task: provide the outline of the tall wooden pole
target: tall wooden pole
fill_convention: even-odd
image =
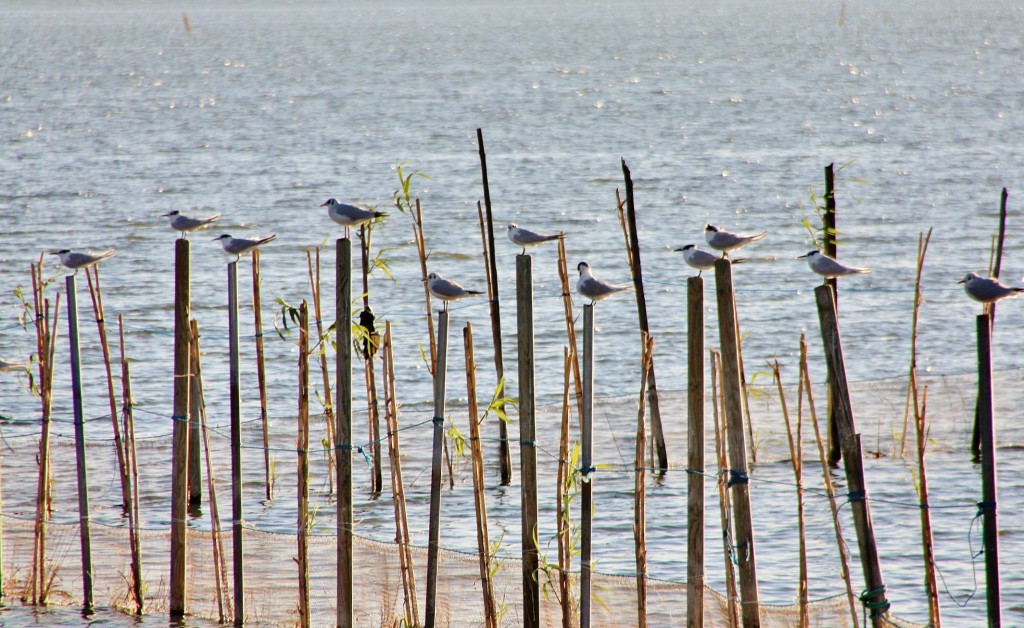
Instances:
[[[720,259],[715,262],[716,291],[719,321],[719,334],[721,341],[722,383],[725,399],[725,423],[727,427],[730,470],[729,488],[731,488],[734,524],[734,543],[738,559],[743,625],[748,628],[760,625],[759,610],[759,596],[757,584],[755,552],[743,418],[743,398],[739,359],[739,343],[731,267],[729,259]]]
[[[536,431],[534,330],[533,307],[532,255],[516,255],[517,338],[518,342],[519,399],[522,529],[523,625],[529,628],[540,627],[540,585],[539,581],[537,469]]]
[[[704,331],[703,278],[691,276],[688,280],[688,459],[688,516],[687,539],[688,548],[687,571],[687,628],[701,628],[704,624],[703,612],[704,592],[704,461],[705,404],[704,395]]]
[[[308,509],[309,485],[309,462],[308,458],[309,438],[309,328],[307,303],[303,300],[299,310],[300,322],[298,376],[298,418],[296,448],[298,453],[297,460],[297,560],[299,581],[298,585],[299,593],[298,615],[300,625],[304,628],[310,627],[310,608],[308,538],[310,530],[310,521]]]
[[[228,264],[228,307],[229,329],[229,369],[231,433],[232,509],[233,586],[234,600],[234,622],[236,626],[244,624],[246,614],[244,593],[243,512],[243,480],[241,450],[241,408],[238,304],[237,260]]]
[[[190,257],[189,240],[179,238],[175,243],[175,319],[173,418],[172,489],[171,524],[170,613],[171,619],[179,619],[185,616],[187,599],[187,507],[188,455],[189,439],[187,417],[189,407],[190,387]]]
[[[834,295],[830,286],[824,284],[815,289],[815,293],[824,348],[830,371],[833,376],[834,393],[833,406],[837,424],[849,491],[849,500],[858,538],[858,544],[866,585],[861,601],[868,610],[873,625],[878,628],[887,624],[886,617],[889,606],[886,596],[870,513],[863,467],[860,436],[856,431],[847,382]]]
[[[498,279],[494,240],[493,220],[486,160],[482,129],[478,128],[477,135],[486,213],[487,236],[485,253],[487,257],[489,281],[489,300],[496,375],[499,381],[503,380],[504,376]],[[511,462],[507,423],[502,420],[499,424],[499,461],[501,485],[506,486],[511,484]],[[504,413],[504,406],[499,409]]]
[[[93,592],[93,567],[91,549],[91,535],[85,441],[85,433],[79,338],[77,297],[75,275],[68,275],[66,279],[71,375],[72,384],[78,497],[82,567],[83,573],[83,607],[86,614],[92,613],[94,607]]]
[[[593,304],[586,304],[584,309],[583,358],[583,414],[582,418],[580,462],[581,485],[580,594],[579,610],[580,614],[580,628],[591,628],[592,568],[593,485],[594,473],[593,458],[593,374],[594,352],[594,319]]]
[[[445,310],[438,315],[437,352],[437,367],[434,374],[434,405],[430,503],[429,508],[428,549],[428,559],[425,610],[425,627],[431,628],[435,627],[437,584],[437,576],[440,546],[440,521],[442,466],[443,459],[445,398],[449,313]]]
[[[352,259],[351,240],[346,237],[336,240],[336,297],[335,301],[337,361],[336,374],[336,417],[337,523],[337,567],[338,573],[336,625],[341,628],[350,628],[354,627],[353,572],[353,539],[352,424],[352,322],[351,309]]]
[[[999,571],[997,509],[997,484],[994,415],[992,389],[991,343],[991,322],[988,315],[982,313],[977,318],[979,384],[978,405],[978,431],[980,438],[982,470],[982,501],[979,507],[983,517],[983,538],[985,559],[986,593],[989,627],[1001,626],[1000,576]]]
[[[629,228],[631,268],[642,339],[650,334],[647,313],[645,292],[643,284],[633,187],[630,171],[625,160],[621,160],[621,164],[625,180],[626,198],[626,220]],[[668,458],[661,418],[659,396],[655,377],[653,355],[649,367],[647,394],[653,443],[657,459],[657,468],[663,472],[668,471]]]
[[[193,350],[190,354],[190,372],[189,415],[188,419],[189,433],[188,478],[188,499],[190,508],[197,508],[201,505],[202,495],[202,483],[201,460],[202,449],[200,445],[200,416],[203,397],[201,389],[202,383],[200,377],[200,352]],[[198,341],[194,332],[191,337],[192,342]]]
[[[262,319],[261,288],[260,252],[257,248],[252,254],[252,273],[253,299],[257,377],[260,399],[260,413],[263,441],[263,451],[265,493],[268,500],[273,499],[273,479],[271,475],[270,446],[268,412],[268,401],[266,377],[264,342]],[[196,458],[198,467],[198,455]]]
[[[833,259],[837,259],[836,217],[836,208],[834,182],[834,164],[830,163],[825,168],[825,206],[823,216],[823,235],[824,253]],[[834,393],[835,385],[832,371],[828,369],[826,382],[828,387],[829,393],[828,461],[831,466],[836,466],[841,458],[842,452],[835,408]],[[826,279],[826,284],[831,286],[836,299],[836,308],[838,312],[838,285],[837,278]]]

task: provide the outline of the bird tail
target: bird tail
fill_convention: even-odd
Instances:
[[[374,215],[374,218],[383,218],[388,216],[389,215],[384,212],[380,211],[375,211],[373,215]]]
[[[750,242],[755,242],[763,239],[767,236],[767,232],[763,231],[754,235],[750,237]]]
[[[276,234],[273,234],[269,236],[260,240],[259,240],[258,244],[261,245],[272,241],[276,239]]]
[[[110,258],[116,255],[117,251],[112,248],[96,254],[100,260],[105,260]]]
[[[205,222],[207,224],[213,223],[214,222],[218,220],[222,217],[222,216],[223,215],[218,213],[207,218]]]

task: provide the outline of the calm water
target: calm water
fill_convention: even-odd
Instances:
[[[863,393],[891,387],[891,397],[859,408],[860,430],[888,448],[890,426],[903,422],[898,377],[906,373],[917,234],[935,227],[925,270],[918,364],[932,376],[970,374],[975,359],[974,316],[979,311],[954,283],[967,271],[986,269],[1002,187],[1009,188],[1011,208],[1002,276],[1015,283],[1024,271],[1016,195],[1023,186],[1024,9],[1012,2],[811,3],[735,1],[718,3],[373,3],[163,6],[112,2],[8,2],[0,12],[0,225],[0,356],[23,359],[34,350],[34,335],[16,327],[20,307],[13,289],[29,282],[27,266],[48,248],[118,248],[118,256],[102,266],[106,309],[125,315],[137,403],[151,414],[138,415],[140,435],[157,439],[170,432],[173,234],[159,215],[174,209],[224,213],[223,230],[192,236],[193,312],[204,332],[205,372],[211,416],[221,424],[227,417],[226,259],[210,236],[278,234],[263,256],[264,315],[308,297],[304,251],[326,241],[328,269],[338,231],[318,205],[330,196],[377,206],[393,214],[373,238],[388,258],[395,282],[378,273],[372,285],[374,310],[395,325],[401,398],[409,425],[429,416],[431,381],[416,348],[427,341],[410,219],[392,208],[396,163],[429,176],[413,178],[412,193],[422,199],[431,268],[481,290],[484,286],[475,203],[482,198],[475,130],[484,129],[496,221],[568,232],[569,265],[586,258],[604,279],[629,280],[614,204],[624,158],[633,174],[659,383],[670,392],[685,388],[685,268],[675,247],[700,240],[704,223],[771,233],[748,254],[778,259],[736,268],[748,374],[776,356],[793,371],[799,334],[807,331],[816,379],[823,369],[810,271],[793,257],[813,248],[801,220],[817,223],[812,194],[823,192],[823,166],[837,164],[841,257],[875,272],[845,282],[841,298],[847,371]],[[947,584],[958,596],[974,587],[967,538],[979,484],[965,452],[973,377],[955,378],[945,399],[928,398],[942,440],[929,479],[945,500],[962,505],[938,543]],[[1014,420],[1022,362],[1015,348],[1024,316],[1016,302],[999,308],[995,365],[1004,372],[999,436],[1005,621],[1024,623],[1024,599],[1012,564],[1024,508],[1013,493],[1023,461]],[[625,296],[599,306],[596,390],[603,398],[610,432],[627,458],[638,378],[635,306]],[[545,404],[560,400],[564,331],[554,249],[534,253],[539,395]],[[677,514],[685,510],[685,474],[677,472],[651,491],[665,506],[649,516],[653,576],[682,580]],[[795,522],[756,521],[763,598],[782,604],[794,599]],[[475,324],[480,390],[494,389],[487,306],[482,302],[454,309],[448,407],[465,408],[459,328]],[[295,350],[292,340],[268,342],[271,414],[283,440],[293,434]],[[918,621],[927,619],[917,550],[883,553],[896,614]],[[602,569],[630,572],[630,497],[608,507],[605,525],[624,540],[600,547]],[[94,330],[82,297],[87,416],[101,416],[106,406]],[[867,464],[873,491],[913,502],[910,472],[902,460],[885,457]],[[894,548],[917,547],[917,511],[876,512],[877,536]],[[0,379],[0,413],[19,420],[38,417],[38,405],[21,376]],[[251,315],[243,313],[245,417],[258,416]],[[245,518],[257,527],[287,529],[295,519],[288,505],[258,505],[255,489]],[[169,466],[152,472],[147,524],[165,525],[170,509],[160,498]],[[362,535],[389,539],[388,504],[365,501]],[[490,496],[511,540],[518,538],[517,499],[495,486]],[[63,322],[55,403],[58,419],[71,420]],[[963,626],[984,623],[983,594],[961,609],[944,597],[943,613]],[[502,295],[512,295],[516,248],[503,239],[496,243]],[[756,406],[773,461],[785,459],[775,412]],[[514,300],[503,296],[506,364],[514,394]],[[842,591],[827,562],[813,591],[823,596]],[[443,539],[450,547],[473,548],[473,530],[468,525]],[[791,479],[787,464],[760,466],[764,479]],[[445,507],[455,521],[473,501],[452,495]],[[35,480],[5,476],[6,492],[28,491]],[[36,427],[11,424],[4,435],[33,434]],[[761,512],[771,513],[774,489],[764,488]],[[248,302],[248,264],[241,264],[243,302]],[[667,420],[680,431],[682,401]],[[714,327],[713,291],[708,290],[708,322]],[[425,496],[425,480],[413,487],[411,499]]]

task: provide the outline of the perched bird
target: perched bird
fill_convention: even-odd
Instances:
[[[182,232],[182,238],[186,237],[187,233],[203,229],[221,218],[221,214],[217,214],[204,218],[193,217],[182,214],[179,210],[174,210],[162,215],[162,217],[169,217],[169,223],[172,229]]]
[[[717,228],[710,223],[705,226],[705,238],[707,243],[713,248],[723,252],[723,257],[728,257],[729,252],[743,247],[749,244],[760,240],[766,237],[767,232],[762,232],[754,234],[747,234],[731,233]]]
[[[592,272],[590,265],[584,261],[578,264],[579,278],[577,284],[577,292],[581,295],[590,299],[593,303],[604,299],[617,293],[632,290],[633,285],[613,285],[595,277]]]
[[[368,209],[354,205],[339,203],[335,198],[330,198],[320,206],[327,207],[329,217],[336,223],[345,227],[345,237],[349,238],[349,228],[359,226],[373,219],[386,216],[385,213]]]
[[[449,302],[455,300],[483,294],[481,291],[468,290],[459,284],[443,277],[439,274],[435,272],[431,272],[427,278],[427,285],[428,289],[433,296],[444,302],[444,311],[447,311]]]
[[[846,266],[834,259],[822,253],[817,250],[813,250],[804,255],[798,257],[797,259],[801,259],[806,258],[809,266],[811,270],[827,279],[856,274],[866,274],[871,272],[871,268]]]
[[[236,256],[236,259],[242,255],[249,253],[258,247],[264,244],[272,241],[276,238],[276,234],[271,235],[263,238],[235,238],[228,234],[224,234],[212,240],[220,240],[223,248],[226,253]]]
[[[8,372],[13,371],[24,370],[27,368],[27,364],[18,362],[9,361],[0,357],[0,373]]]
[[[66,249],[54,250],[49,253],[58,255],[62,265],[77,272],[80,269],[89,267],[99,262],[113,257],[117,252],[113,249],[109,249],[100,253],[86,252],[76,252]]]
[[[519,227],[514,223],[510,223],[507,227],[508,238],[513,243],[523,248],[524,255],[527,247],[535,246],[544,242],[561,239],[565,236],[564,232],[560,232],[552,234],[541,234]]]
[[[698,277],[703,270],[709,270],[713,268],[715,262],[718,258],[714,255],[705,251],[699,249],[693,244],[688,244],[680,248],[674,250],[683,252],[684,261],[690,266],[698,270]]]
[[[970,298],[986,304],[993,303],[1008,297],[1015,297],[1024,292],[1024,288],[1006,286],[996,279],[982,277],[970,271],[959,283],[964,285],[964,290]]]

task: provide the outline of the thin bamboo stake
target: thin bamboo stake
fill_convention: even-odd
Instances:
[[[105,319],[99,273],[99,264],[85,269],[103,357],[106,376],[110,415],[113,428],[114,442],[119,476],[122,492],[122,510],[125,515],[130,507],[131,493],[124,450],[125,444],[120,430],[111,361],[110,350],[106,330]]]
[[[500,312],[497,297],[497,290],[496,263],[492,262],[492,250],[488,243],[488,230],[491,234],[491,242],[493,242],[493,225],[489,222],[485,225],[482,206],[479,201],[477,205],[488,291],[488,297],[490,309],[495,368],[497,380],[503,383],[504,375],[503,356],[502,352]],[[507,422],[499,417],[498,423],[499,433],[499,462],[500,482],[503,487],[511,484],[512,469]],[[505,416],[505,407],[503,402],[498,409],[501,416]],[[485,178],[485,195],[488,195]],[[482,136],[478,136],[481,141],[482,152]]]
[[[199,418],[202,393],[199,389],[201,385],[198,375],[200,357],[198,353],[191,350],[189,407],[188,420],[189,445],[188,462],[188,499],[190,514],[196,515],[202,499],[201,449],[198,445],[200,434],[200,423]]]
[[[990,262],[991,276],[998,280],[1000,275],[1003,249],[1004,245],[1008,194],[1007,189],[1003,188],[1001,196],[999,219],[999,232],[993,244],[993,250]],[[981,410],[976,407],[974,427],[972,438],[972,454],[975,461],[980,462],[982,457],[981,444],[981,430],[980,426]],[[991,324],[994,330],[996,307],[996,302],[984,306],[983,311],[989,314]]]
[[[419,626],[418,607],[415,585],[415,576],[413,568],[406,506],[400,459],[398,416],[391,323],[387,320],[383,342],[385,393],[385,416],[391,466],[392,492],[396,524],[396,542],[398,546],[404,597],[405,624],[412,626]]]
[[[800,346],[800,387],[803,392],[797,395],[800,400],[800,412],[802,412],[802,399],[806,395],[812,425],[814,429],[822,471],[823,482],[831,512],[833,524],[841,566],[841,576],[845,584],[850,613],[853,627],[859,625],[857,602],[852,583],[845,540],[843,536],[838,506],[835,499],[836,493],[831,474],[831,467],[823,436],[820,429],[815,408],[807,361],[807,348],[805,336],[801,333]]]
[[[919,238],[915,282],[915,293],[912,317],[911,342],[911,361],[905,405],[903,428],[900,444],[900,458],[904,456],[912,398],[916,416],[917,384],[916,378],[917,366],[917,348],[918,326],[920,307],[923,301],[921,283],[924,260],[932,233],[931,227],[926,236],[919,234]]]
[[[182,619],[187,611],[187,487],[188,425],[186,421],[189,404],[190,386],[189,354],[191,339],[189,319],[190,313],[190,255],[189,240],[179,238],[175,243],[175,333],[174,356],[173,423],[171,530],[170,599],[170,615],[172,619]]]
[[[687,628],[701,628],[704,624],[703,610],[705,573],[704,554],[705,484],[704,480],[705,464],[704,447],[705,418],[704,353],[705,339],[703,278],[693,276],[687,280],[688,342],[688,404],[687,408],[688,420],[687,441],[688,445],[687,464],[688,479],[687,500]]]
[[[929,626],[935,628],[941,628],[941,619],[938,586],[936,576],[937,568],[935,562],[934,546],[925,460],[928,432],[926,425],[927,387],[925,385],[920,405],[915,397],[915,422],[917,437],[918,463],[918,477],[917,488],[920,505],[923,553],[925,572],[925,587],[929,610]]]
[[[564,237],[558,240],[558,269],[562,290],[562,299],[565,313],[568,344],[571,349],[570,353],[572,372],[578,416],[582,417],[583,401],[583,394],[575,327],[574,311],[570,286]]]
[[[633,527],[635,548],[638,628],[647,628],[647,567],[645,493],[646,469],[646,409],[645,405],[649,374],[652,372],[650,363],[653,355],[654,340],[644,332],[641,362],[641,385],[638,404],[634,483],[634,523]]]
[[[327,456],[328,467],[327,471],[329,488],[328,494],[334,494],[336,472],[334,414],[326,348],[326,336],[323,329],[320,282],[321,274],[320,255],[321,249],[318,245],[315,249],[315,264],[307,250],[307,261],[317,334],[317,341],[316,345],[323,381],[323,387],[324,393],[322,399],[324,406],[324,416],[326,425],[325,448]]]
[[[372,229],[368,223],[360,226],[359,232],[361,244],[363,293],[363,309],[360,315],[359,323],[364,329],[366,336],[363,340],[364,376],[367,390],[369,450],[373,468],[371,479],[371,493],[378,496],[382,490],[382,471],[379,411],[379,406],[373,357],[378,349],[380,335],[375,331],[374,318],[369,303],[369,256],[371,244]]]
[[[263,441],[264,461],[264,481],[267,501],[273,499],[274,480],[271,473],[272,465],[270,454],[270,445],[268,411],[268,402],[265,363],[264,338],[262,321],[261,294],[260,250],[254,249],[252,255],[252,280],[257,376],[260,399],[260,415]]]
[[[569,439],[570,407],[569,398],[571,365],[574,361],[569,347],[564,347],[564,376],[562,410],[557,477],[556,506],[556,524],[558,545],[559,589],[558,600],[560,604],[563,628],[572,628],[573,608],[570,585],[572,549],[571,545],[570,498],[567,494],[571,487],[571,479],[569,465]]]
[[[582,366],[583,388],[583,413],[581,433],[580,477],[581,485],[580,588],[580,628],[591,628],[592,581],[592,535],[593,513],[593,482],[595,469],[593,465],[593,389],[594,323],[593,303],[584,306],[583,362]]]
[[[480,576],[480,585],[485,615],[485,625],[489,628],[497,628],[498,620],[491,577],[492,555],[489,538],[485,495],[483,454],[480,433],[480,423],[475,374],[476,368],[474,354],[472,324],[467,323],[463,333],[465,354],[470,441],[473,470],[473,483]]]
[[[199,405],[199,414],[202,442],[205,458],[207,486],[211,525],[212,552],[214,563],[215,589],[220,623],[232,622],[233,610],[228,593],[229,588],[226,562],[213,467],[205,407],[205,401],[201,397]],[[198,357],[201,353],[198,322],[193,319],[190,323],[192,338],[191,349],[195,357],[193,364],[198,367],[199,363]],[[203,395],[202,374],[200,370],[195,376],[200,384],[197,388],[199,394]]]
[[[124,448],[129,484],[129,506],[127,510],[129,529],[129,539],[131,552],[132,592],[136,607],[136,615],[142,615],[144,610],[144,585],[142,577],[142,557],[141,552],[139,498],[138,492],[139,480],[135,441],[130,366],[126,356],[123,315],[119,314],[118,319],[122,393],[122,407],[121,411],[122,433],[125,438]]]
[[[310,531],[309,498],[309,462],[308,458],[309,434],[309,327],[307,302],[303,300],[299,309],[298,392],[298,418],[296,447],[297,451],[297,552],[299,602],[298,607],[299,625],[305,628],[310,627],[310,601],[308,547],[308,536]]]
[[[727,458],[727,426],[724,420],[719,420],[720,411],[724,415],[724,391],[718,384],[718,375],[720,371],[721,355],[716,351],[711,349],[710,354],[716,455],[718,468],[718,478],[717,485],[719,494],[720,514],[720,521],[722,532],[725,574],[730,628],[737,628],[740,624],[738,603],[739,596],[736,584],[735,568],[732,557],[731,532],[731,501],[727,486],[728,465]]]
[[[802,424],[800,415],[798,415],[795,434],[789,417],[779,364],[777,359],[771,366],[786,427],[792,463],[797,489],[797,505],[799,544],[799,574],[797,595],[799,608],[799,628],[808,628],[809,624],[808,611],[808,575],[804,505],[802,477]]]
[[[68,317],[71,376],[72,383],[78,500],[82,567],[83,575],[83,613],[90,614],[94,608],[93,585],[93,567],[91,545],[91,525],[88,490],[83,397],[81,374],[76,279],[74,274],[66,276],[66,290],[68,297]]]
[[[437,368],[434,375],[434,405],[430,503],[429,508],[428,547],[428,559],[425,610],[425,628],[434,628],[436,617],[437,574],[440,548],[440,526],[442,449],[444,441],[445,387],[449,313],[444,309],[438,316],[438,329]]]
[[[425,249],[425,242],[423,230],[422,213],[420,201],[416,199],[416,211],[413,217],[413,230],[421,268],[421,278],[425,296],[430,348],[429,354],[430,360],[428,369],[432,376],[435,372],[437,360],[437,347],[431,307],[431,297],[427,282],[427,263],[428,255]]]

